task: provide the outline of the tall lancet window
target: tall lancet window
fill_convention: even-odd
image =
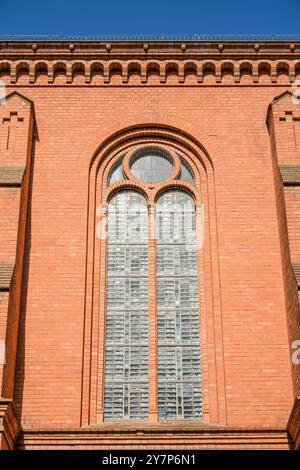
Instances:
[[[109,420],[120,419],[147,419],[148,413],[148,213],[144,198],[139,194],[129,190],[117,193],[109,202],[108,217],[107,279],[106,338],[105,397],[105,419]]]
[[[196,239],[196,201],[198,197],[195,179],[196,166],[191,159],[186,158],[169,145],[154,145],[136,146],[117,155],[106,171],[106,193],[108,205],[108,237],[106,243],[106,289],[105,330],[102,343],[105,349],[104,398],[104,420],[146,420],[152,423],[165,420],[197,420],[202,418],[202,397],[200,351],[198,269],[198,255]]]
[[[162,195],[157,201],[156,210],[157,243],[156,262],[157,292],[158,360],[158,410],[160,419],[192,419],[201,417],[200,361],[199,342],[197,254],[196,248],[195,207],[193,199],[187,194],[178,190],[170,190]]]

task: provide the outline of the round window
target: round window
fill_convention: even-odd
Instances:
[[[168,178],[171,174],[173,169],[173,165],[171,157],[168,152],[160,148],[154,147],[150,147],[139,150],[133,156],[131,160],[131,164],[130,168],[133,175],[138,179],[144,182],[149,183],[156,183],[164,180]]]

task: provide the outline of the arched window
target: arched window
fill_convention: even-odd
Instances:
[[[104,396],[104,420],[153,420],[153,413],[158,420],[202,419],[202,409],[197,256],[195,188],[194,171],[187,159],[168,146],[147,145],[133,148],[115,158],[111,163],[107,173],[108,215],[107,221],[108,229],[106,256],[106,314]]]
[[[157,233],[156,266],[157,329],[158,333],[158,411],[160,419],[193,419],[201,416],[200,360],[199,345],[198,295],[197,255],[196,248],[195,207],[193,199],[187,194],[179,190],[170,190],[158,198],[156,209],[156,229]]]
[[[144,198],[136,192],[126,190],[116,194],[109,203],[108,216],[107,278],[106,335],[105,400],[105,419],[146,419],[148,415],[148,229],[148,213]]]

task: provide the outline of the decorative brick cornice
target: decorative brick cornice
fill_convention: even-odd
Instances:
[[[289,433],[293,440],[294,444],[296,450],[300,450],[300,396],[297,396],[295,399],[291,414],[288,423],[287,428]]]
[[[202,41],[184,41],[180,40],[174,41],[121,41],[91,41],[87,40],[69,41],[66,40],[62,41],[0,41],[1,56],[13,56],[16,58],[21,55],[28,57],[40,58],[46,54],[58,57],[81,57],[94,56],[106,58],[108,56],[114,59],[122,57],[148,57],[152,58],[157,57],[163,58],[176,57],[180,58],[185,57],[192,58],[197,57],[219,57],[250,58],[265,57],[299,56],[300,50],[300,42],[298,37],[298,41],[233,41],[228,40]]]
[[[21,430],[21,426],[16,416],[15,411],[12,400],[6,399],[0,397],[0,450],[13,450],[15,446],[16,440]]]
[[[300,185],[300,165],[280,165],[280,171],[284,186],[296,186]]]
[[[13,272],[14,268],[15,267],[11,264],[1,263],[0,261],[0,291],[7,291],[9,290]]]
[[[115,84],[112,79],[117,74],[120,78],[117,85],[145,85],[152,84],[150,78],[153,73],[157,75],[160,84],[175,86],[191,85],[254,85],[267,84],[259,78],[267,75],[271,85],[292,83],[300,69],[300,42],[263,42],[259,43],[227,41],[221,43],[217,41],[213,42],[150,41],[146,43],[142,41],[133,42],[117,41],[111,43],[92,41],[77,41],[73,43],[66,41],[40,41],[36,43],[29,41],[0,42],[0,76],[9,85],[56,85],[60,86],[76,84],[83,86],[96,84],[97,86]],[[207,84],[205,79],[207,75],[211,76]],[[78,75],[82,76],[78,83]],[[172,74],[172,80],[167,79]],[[242,79],[247,74],[247,80]],[[61,76],[57,82],[57,75]],[[94,76],[98,76],[96,82]],[[45,76],[40,80],[41,75]]]
[[[25,168],[20,166],[0,166],[0,187],[20,187],[22,182],[23,177]]]

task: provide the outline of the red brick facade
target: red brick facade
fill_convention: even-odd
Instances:
[[[0,340],[5,343],[6,358],[0,366],[0,447],[4,449],[205,448],[300,449],[300,367],[291,360],[300,336],[299,283],[300,268],[300,104],[292,94],[295,80],[300,79],[300,46],[287,43],[186,43],[88,43],[23,43],[2,43],[0,54],[0,78],[5,84],[5,95],[0,104],[0,258]],[[203,420],[199,422],[161,422],[157,420],[155,327],[149,335],[149,421],[109,423],[103,420],[103,384],[105,337],[105,241],[97,239],[98,205],[107,201],[106,178],[114,158],[126,149],[154,142],[183,152],[196,171],[197,202],[204,207],[204,247],[198,257],[200,338],[202,355]],[[149,274],[149,320],[155,323],[155,299],[152,295],[155,278]],[[144,189],[150,211],[155,206],[155,194]]]

